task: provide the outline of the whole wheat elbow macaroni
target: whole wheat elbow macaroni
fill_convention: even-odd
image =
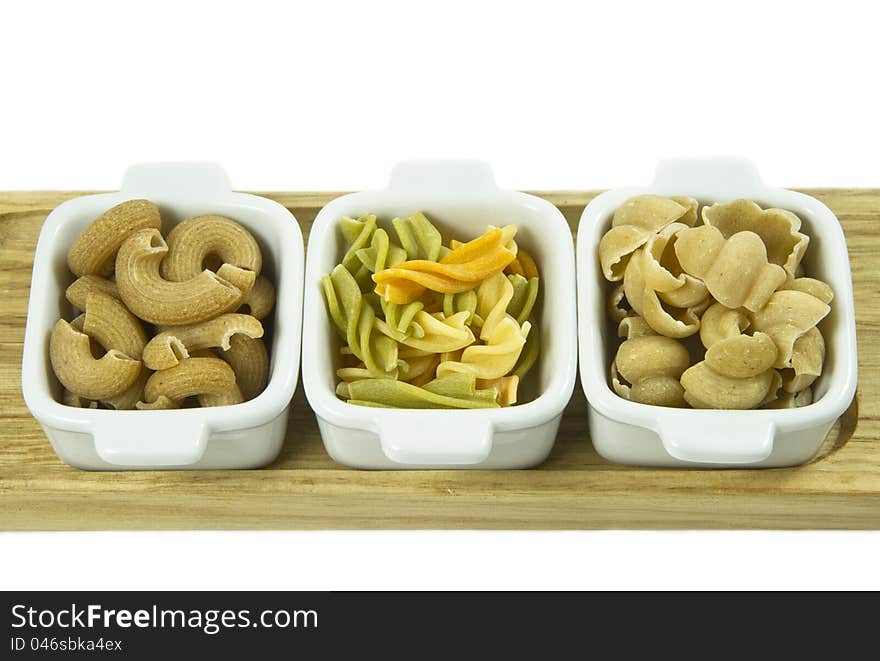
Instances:
[[[181,222],[163,241],[158,207],[146,200],[134,200],[115,206],[91,223],[74,242],[68,257],[71,270],[79,277],[66,289],[65,298],[80,314],[69,323],[60,319],[50,336],[50,361],[63,388],[62,403],[74,407],[153,410],[179,408],[187,397],[196,397],[201,406],[232,405],[257,396],[268,383],[269,355],[261,338],[264,331],[260,320],[269,316],[275,302],[274,285],[260,273],[263,264],[259,246],[251,233],[233,220],[215,215],[197,216]],[[155,327],[158,334],[149,341],[144,321]],[[99,345],[106,351],[100,358],[96,352]]]
[[[242,300],[242,306],[241,310],[246,310],[250,315],[259,320],[266,318],[269,314],[274,306],[276,297],[275,289],[272,283],[267,277],[260,275],[256,279],[251,287]]]
[[[231,366],[220,358],[189,358],[170,368],[153,373],[147,381],[144,392],[146,406],[156,402],[159,398],[164,397],[178,404],[188,397],[199,396],[201,405],[227,405],[243,402],[243,397]]]
[[[68,253],[68,264],[71,271],[77,276],[106,274],[106,267],[113,267],[112,260],[122,243],[130,236],[141,229],[161,229],[161,219],[158,207],[148,200],[139,199],[124,202],[113,207],[95,220],[76,238]]]
[[[105,350],[118,350],[134,360],[141,360],[143,351],[147,341],[146,334],[141,323],[117,298],[99,291],[94,291],[87,296],[83,321],[83,332],[103,346]]]
[[[115,282],[109,279],[94,275],[85,275],[76,279],[65,291],[65,296],[69,303],[79,310],[85,310],[86,302],[88,295],[95,291],[99,291],[119,299],[118,289]]]
[[[259,246],[252,234],[239,223],[219,215],[201,215],[184,220],[172,229],[167,236],[168,253],[161,264],[161,273],[165,279],[173,281],[186,281],[196,277],[205,269],[205,263],[210,254],[218,257],[220,262],[253,272],[255,277],[259,275],[262,267],[262,256]]]
[[[244,334],[237,334],[230,337],[229,349],[221,349],[221,355],[230,365],[235,373],[236,379],[245,400],[253,399],[263,391],[268,383],[269,373],[269,359],[267,350],[263,341]]]
[[[132,385],[141,371],[141,362],[131,358],[120,351],[111,349],[100,358],[96,358],[92,355],[89,336],[79,331],[72,324],[60,319],[54,327],[50,339],[50,360],[56,375],[64,387],[79,397],[90,400],[107,400],[120,394]]]
[[[168,252],[168,247],[158,230],[149,229],[138,231],[123,242],[116,259],[116,277],[120,295],[127,307],[140,318],[154,324],[163,325],[191,324],[206,320],[238,307],[243,299],[243,291],[206,269],[193,278],[183,281],[172,281],[164,279],[160,272],[160,264]]]
[[[210,320],[194,324],[169,328],[163,331],[150,340],[143,351],[143,361],[146,367],[153,370],[161,370],[173,367],[181,361],[190,357],[191,352],[201,349],[218,348],[228,351],[231,347],[231,339],[239,334],[255,339],[263,336],[263,327],[257,319],[248,315],[233,313],[227,313]]]

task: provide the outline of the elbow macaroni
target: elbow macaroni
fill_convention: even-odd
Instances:
[[[181,222],[163,239],[158,208],[147,200],[134,200],[117,205],[92,222],[75,241],[68,256],[69,266],[78,278],[66,289],[65,298],[81,314],[69,322],[58,320],[50,338],[50,359],[56,375],[64,387],[62,402],[75,407],[148,410],[181,408],[187,398],[195,398],[201,406],[233,405],[257,396],[268,383],[269,359],[263,340],[263,319],[267,319],[275,301],[274,286],[262,272],[262,253],[253,235],[235,221],[216,215],[197,216]],[[150,338],[146,329],[154,327],[156,336]],[[251,314],[231,311],[242,308]]]

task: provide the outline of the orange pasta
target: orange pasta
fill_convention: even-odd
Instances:
[[[373,279],[377,284],[375,292],[391,303],[406,304],[415,300],[427,289],[441,293],[460,293],[474,288],[482,281],[503,270],[516,257],[515,252],[505,245],[511,241],[515,228],[491,229],[480,237],[457,247],[439,262],[424,260],[411,260],[373,274]]]

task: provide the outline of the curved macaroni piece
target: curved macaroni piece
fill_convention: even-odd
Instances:
[[[441,353],[461,349],[474,343],[476,339],[472,331],[466,324],[469,313],[463,311],[445,319],[441,313],[430,314],[422,310],[415,315],[414,321],[421,326],[425,334],[420,338],[413,336],[400,340],[400,344],[431,353]],[[392,332],[387,323],[380,319],[376,319],[375,324],[379,331],[390,337]]]
[[[242,300],[239,310],[248,313],[259,321],[266,318],[274,306],[276,295],[274,286],[269,279],[261,275],[255,279],[252,287],[249,289]],[[218,270],[218,275],[223,276]]]
[[[243,334],[236,334],[229,338],[229,349],[220,349],[220,356],[229,363],[235,374],[236,382],[240,388],[244,400],[248,401],[258,396],[267,387],[269,376],[269,357],[263,340]]]
[[[830,285],[820,280],[807,277],[798,277],[785,283],[779,288],[782,290],[794,290],[806,293],[817,298],[826,304],[830,305],[834,295]]]
[[[771,394],[775,396],[774,383],[779,376],[775,370],[770,369],[748,378],[737,378],[723,375],[713,371],[704,360],[687,369],[681,376],[681,384],[684,389],[684,398],[693,408],[728,409],[752,409],[764,403]]]
[[[77,276],[107,274],[108,269],[112,270],[114,255],[125,240],[142,229],[161,229],[161,219],[158,207],[149,201],[142,198],[121,203],[108,210],[91,223],[75,240],[68,253],[68,267]]]
[[[830,307],[820,299],[801,291],[791,290],[781,290],[774,293],[763,308],[751,314],[751,328],[756,332],[760,331],[770,336],[777,347],[778,353],[774,367],[780,368],[791,367],[792,354],[795,341],[817,325],[830,311]]]
[[[686,347],[674,339],[653,333],[648,325],[629,318],[620,323],[619,332],[628,338],[619,347],[611,368],[612,387],[619,396],[632,401],[651,405],[678,407],[684,406],[683,391],[679,379],[690,364],[690,356]]]
[[[130,236],[119,249],[116,262],[116,277],[120,295],[129,310],[142,319],[156,325],[176,325],[197,323],[216,316],[239,306],[243,297],[242,291],[213,272],[206,270],[190,280],[182,281],[167,281],[160,275],[160,264],[169,250],[158,229],[139,230]]]
[[[700,335],[703,346],[707,349],[724,340],[741,335],[749,326],[749,320],[746,314],[740,310],[731,310],[719,303],[715,303],[706,309],[701,318]]]
[[[172,368],[155,372],[148,378],[144,392],[145,397],[144,404],[154,404],[162,395],[179,405],[186,397],[199,396],[202,406],[228,405],[243,402],[242,394],[237,384],[232,367],[220,358],[199,358],[185,359]]]
[[[223,281],[230,284],[241,292],[241,299],[237,307],[241,307],[254,286],[257,277],[253,271],[248,270],[224,263],[217,269],[216,274]]]
[[[599,258],[604,277],[610,281],[618,281],[622,279],[631,255],[648,241],[652,235],[672,223],[679,222],[692,227],[696,220],[697,202],[691,198],[670,198],[653,195],[641,195],[628,199],[616,210],[612,219],[612,227],[601,238],[599,246]]]
[[[737,378],[744,378],[753,377],[771,368],[775,362],[777,355],[777,349],[771,337],[761,332],[757,332],[753,335],[740,335],[727,338],[715,343],[706,351],[704,362],[716,373]]]
[[[54,326],[50,339],[50,360],[56,375],[65,388],[79,397],[90,400],[105,400],[115,397],[131,386],[141,371],[141,362],[131,358],[120,351],[112,349],[107,351],[101,358],[96,359],[92,354],[89,336],[79,331],[71,324],[60,319]]]
[[[161,394],[155,401],[149,403],[142,401],[136,403],[135,408],[139,410],[167,410],[180,408],[180,404]]]
[[[353,404],[390,406],[396,408],[455,408],[459,409],[476,408],[498,408],[496,390],[481,391],[476,388],[476,379],[472,374],[457,375],[454,381],[436,379],[422,387],[399,381],[387,379],[368,379],[339,384],[336,394]]]
[[[79,396],[64,388],[62,395],[62,402],[64,405],[78,408],[98,409],[98,403]]]
[[[134,360],[141,360],[147,340],[142,324],[135,316],[130,313],[120,301],[112,296],[99,291],[94,291],[87,296],[82,329],[85,334],[99,343],[106,351],[117,350]]]
[[[353,354],[364,363],[374,377],[395,378],[398,364],[397,343],[391,334],[391,329],[386,326],[381,334],[375,332],[380,322],[373,308],[365,299],[353,275],[341,263],[330,274],[322,277],[322,288],[330,315],[340,334],[346,341]]]
[[[515,225],[499,229],[491,229],[480,237],[456,248],[438,262],[425,260],[410,260],[375,273],[372,278],[376,283],[375,292],[390,302],[405,304],[414,301],[427,289],[441,293],[460,293],[476,287],[479,283],[504,269],[515,258],[515,253],[508,246],[516,232]]]
[[[143,351],[143,361],[146,367],[153,370],[161,370],[173,367],[183,360],[189,358],[192,351],[217,347],[227,351],[231,349],[231,341],[234,336],[243,335],[256,339],[263,336],[263,327],[257,319],[248,315],[233,313],[226,313],[213,319],[195,324],[172,327],[164,330],[149,341]]]
[[[772,294],[786,279],[786,273],[781,266],[768,262],[766,249],[760,235],[750,231],[743,231],[726,238],[718,228],[707,225],[680,231],[675,244],[675,252],[680,264],[687,273],[702,279],[712,296],[728,308],[744,307],[751,311],[756,311],[764,305]]]
[[[422,260],[437,261],[440,257],[440,253],[442,246],[442,238],[440,233],[434,225],[426,218],[422,212],[418,212],[407,218],[393,218],[392,223],[401,245],[407,256],[407,260]]]
[[[824,339],[820,331],[815,327],[810,329],[795,341],[792,348],[791,368],[783,370],[783,376],[782,389],[788,393],[797,393],[809,388],[821,374],[825,356],[825,344]]]
[[[262,256],[258,243],[251,233],[238,222],[219,215],[202,215],[189,218],[181,222],[170,231],[166,239],[168,252],[161,264],[161,273],[163,278],[170,281],[186,281],[195,278],[207,268],[206,263],[209,257],[218,258],[220,264],[227,264],[253,272],[255,277],[259,275],[262,267]]]
[[[512,317],[505,316],[496,325],[484,345],[475,345],[467,347],[462,354],[460,361],[442,361],[436,370],[439,378],[455,372],[473,373],[477,378],[488,380],[499,378],[510,373],[516,364],[532,325],[527,321],[521,328]]]
[[[528,278],[517,274],[507,276],[513,288],[513,295],[511,300],[507,307],[507,313],[516,319],[517,323],[521,324],[530,318],[534,306],[536,302],[539,291],[539,279],[536,275]]]
[[[84,311],[88,295],[95,291],[99,291],[119,299],[119,293],[115,282],[97,275],[85,275],[78,278],[69,286],[65,292],[65,296],[68,302],[78,310]]]
[[[725,203],[717,203],[703,208],[702,215],[705,225],[717,228],[727,240],[739,232],[748,231],[757,234],[766,248],[767,258],[770,263],[781,266],[790,277],[794,278],[801,260],[809,243],[809,237],[799,232],[801,221],[797,215],[789,211],[776,208],[761,209],[754,201],[740,199]]]
[[[104,400],[101,403],[110,408],[117,410],[131,410],[136,408],[137,403],[143,399],[145,385],[152,372],[147,369],[141,369],[140,373],[131,386],[117,396]]]

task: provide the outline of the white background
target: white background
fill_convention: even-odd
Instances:
[[[143,160],[210,159],[225,165],[236,188],[254,190],[344,190],[380,186],[394,161],[414,156],[476,156],[493,162],[500,185],[530,189],[589,189],[646,183],[658,158],[679,155],[730,153],[752,157],[769,183],[786,186],[879,186],[878,22],[870,3],[833,2],[634,3],[486,2],[229,3],[177,2],[14,3],[3,7],[0,46],[0,189],[91,189],[116,187],[127,164]],[[880,538],[874,533],[316,533],[117,533],[0,535],[0,588],[156,588],[659,587],[880,587]]]

